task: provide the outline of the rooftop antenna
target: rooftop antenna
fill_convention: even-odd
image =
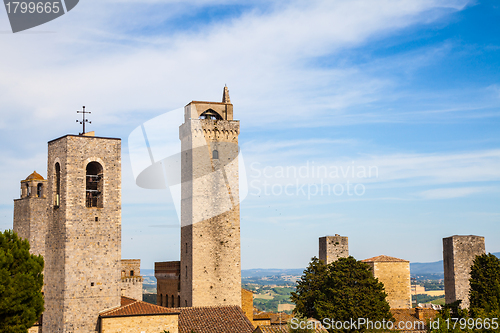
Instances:
[[[83,125],[83,132],[81,133],[78,134],[80,135],[84,135],[85,133],[85,123],[87,123],[92,124],[90,123],[92,122],[85,118],[85,114],[91,114],[91,112],[85,111],[85,106],[83,106],[83,110],[81,111],[78,110],[77,113],[82,113],[82,121],[76,120],[76,122],[78,122]]]

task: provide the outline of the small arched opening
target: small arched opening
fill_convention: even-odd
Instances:
[[[37,197],[42,197],[42,185],[43,187],[42,183],[38,183],[37,186]]]
[[[205,111],[200,115],[199,119],[203,119],[218,120],[223,120],[223,119],[220,114],[213,110],[213,109],[209,109]]]
[[[213,157],[211,158],[215,159],[219,159],[219,154],[218,150],[213,150]]]
[[[86,168],[86,207],[91,208],[91,207],[102,208],[103,206],[103,169],[100,163],[96,162],[90,162]]]

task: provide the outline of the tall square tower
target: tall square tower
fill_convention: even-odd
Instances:
[[[485,253],[485,244],[484,237],[471,235],[465,236],[454,235],[443,239],[443,257],[444,273],[445,295],[445,300],[447,304],[452,303],[458,300],[462,300],[461,305],[462,308],[469,308],[469,303],[470,273],[473,262],[477,255],[481,255]]]
[[[65,332],[94,332],[98,330],[98,312],[120,305],[121,213],[121,139],[97,137],[86,135],[68,135],[48,142],[48,184],[47,188],[48,212],[47,234],[45,244],[45,311],[43,315],[43,331],[52,333]]]
[[[348,237],[342,236],[338,234],[334,236],[326,236],[319,238],[319,259],[323,261],[326,265],[336,261],[340,258],[346,258],[349,256],[348,243]]]
[[[185,121],[180,127],[181,153],[181,194],[181,249],[180,286],[181,306],[241,305],[240,224],[238,160],[238,147],[239,121],[233,119],[233,106],[230,101],[227,87],[225,87],[222,102],[204,102],[194,101],[185,106]]]

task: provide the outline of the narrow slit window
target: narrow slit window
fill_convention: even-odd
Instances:
[[[37,185],[37,197],[42,197],[42,184],[40,183],[38,184]]]
[[[55,201],[55,207],[59,207],[60,205],[60,198],[61,172],[60,165],[61,164],[57,163],[55,165],[56,186]]]

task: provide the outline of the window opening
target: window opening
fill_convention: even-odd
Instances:
[[[60,164],[58,163],[55,164],[56,182],[56,188],[55,203],[55,207],[59,207],[60,203],[60,193],[61,175]]]
[[[97,162],[92,162],[87,165],[86,172],[86,207],[92,207],[103,208],[103,194],[102,196],[103,188],[103,175],[102,166]]]

